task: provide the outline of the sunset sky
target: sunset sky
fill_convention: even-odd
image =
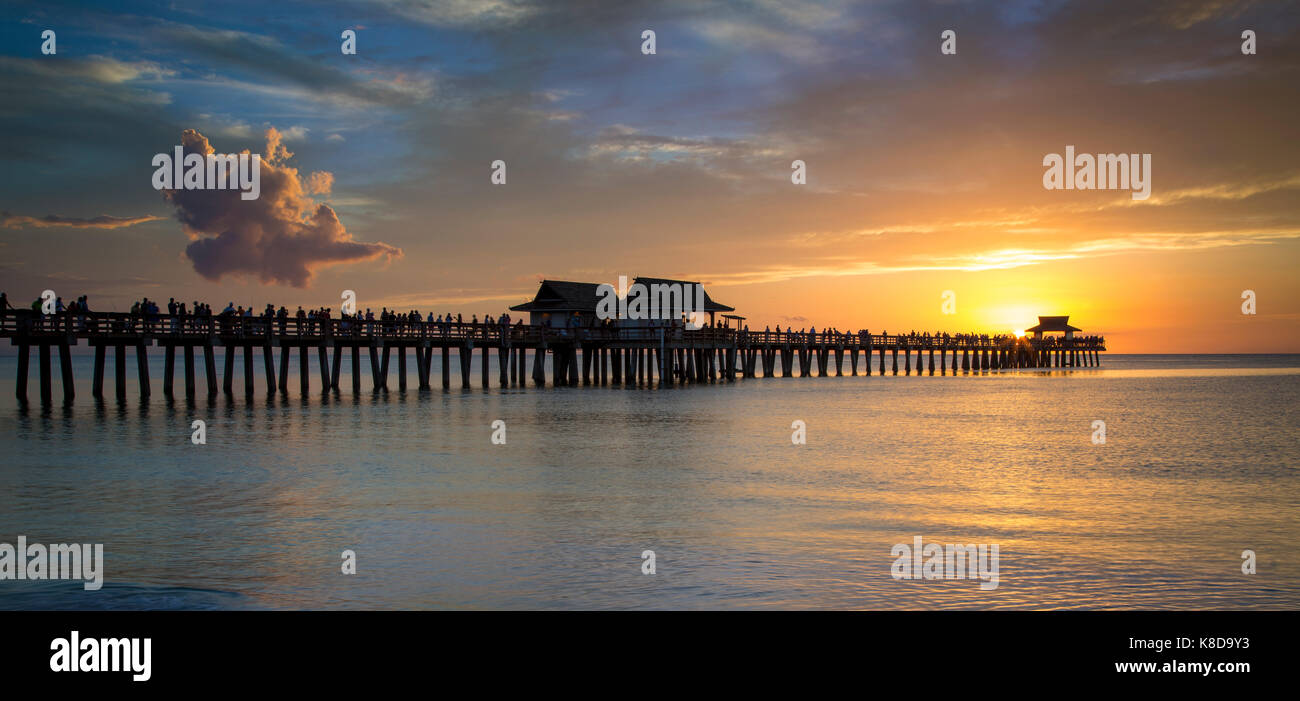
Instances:
[[[1042,2],[559,1],[138,2],[5,4],[0,13],[0,289],[23,305],[49,287],[68,300],[88,293],[92,309],[125,311],[140,296],[250,305],[339,306],[342,290],[355,290],[361,307],[493,315],[531,297],[541,278],[614,283],[621,274],[703,280],[714,299],[736,307],[751,326],[1007,333],[1033,325],[1037,314],[1070,314],[1072,324],[1108,337],[1111,352],[1300,352],[1300,22],[1293,2]],[[153,155],[172,151],[192,129],[220,153],[264,153],[260,201],[207,192],[169,198],[151,186]],[[1081,153],[1151,153],[1152,196],[1135,202],[1128,191],[1045,190],[1043,158],[1069,145]],[[357,55],[340,53],[343,29],[357,31]],[[957,32],[957,55],[940,54],[940,33]],[[1258,315],[1242,315],[1242,290],[1257,293]],[[42,30],[57,34],[57,55],[41,55]],[[807,185],[790,183],[794,159],[807,163]],[[506,161],[507,184],[491,184],[491,162]],[[1259,37],[1256,56],[1240,52],[1246,28]],[[658,53],[643,56],[641,34],[654,30]],[[944,291],[956,293],[957,315],[941,313]]]

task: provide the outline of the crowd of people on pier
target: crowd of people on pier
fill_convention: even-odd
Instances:
[[[515,320],[507,313],[480,320],[476,314],[466,321],[461,314],[422,314],[417,310],[401,312],[383,307],[377,315],[371,308],[353,313],[335,313],[331,307],[304,309],[301,305],[292,314],[287,307],[268,304],[260,311],[230,302],[219,312],[214,313],[212,305],[196,301],[189,303],[169,298],[164,313],[158,302],[147,297],[134,301],[125,315],[94,314],[90,309],[87,296],[83,295],[70,305],[65,305],[62,297],[54,298],[51,313],[45,313],[46,299],[36,298],[29,307],[34,330],[56,330],[65,327],[80,332],[106,318],[111,325],[102,330],[133,333],[219,333],[233,335],[262,335],[270,332],[289,333],[289,318],[295,319],[293,331],[299,335],[418,335],[431,328],[445,335],[464,328],[483,330],[523,325],[523,319]],[[0,292],[0,317],[19,310],[9,300],[6,293]]]
[[[1105,336],[1091,335],[1082,336],[1076,335],[1069,339],[1061,337],[1044,337],[1036,341],[1039,348],[1048,350],[1060,348],[1068,348],[1079,345],[1090,346],[1100,344],[1104,344]]]
[[[848,345],[855,342],[860,345],[892,343],[905,347],[957,347],[1001,347],[1015,344],[1023,337],[1009,334],[983,334],[979,333],[953,334],[945,332],[911,332],[891,336],[886,330],[874,335],[867,328],[853,332],[845,332],[830,327],[819,332],[814,327],[796,330],[788,326],[784,331],[779,324],[774,331],[768,326],[761,335],[761,340],[782,342],[788,341],[796,345],[811,343],[833,345]],[[1074,336],[1068,339],[1060,337],[1044,337],[1034,340],[1039,346],[1053,348],[1104,343],[1104,336],[1091,335],[1087,336]],[[749,334],[746,326],[741,335]]]
[[[45,313],[46,299],[38,298],[31,303],[29,318],[35,330],[51,331],[61,329],[83,332],[93,323],[96,330],[132,333],[215,333],[248,336],[290,333],[289,318],[294,319],[293,334],[311,336],[468,336],[497,337],[512,327],[520,331],[525,329],[524,319],[513,319],[509,313],[465,320],[462,314],[423,314],[417,310],[402,312],[382,307],[378,315],[369,308],[351,313],[336,312],[328,307],[289,309],[268,304],[260,311],[230,302],[217,314],[211,305],[194,300],[190,303],[169,298],[164,311],[157,301],[145,297],[132,303],[128,314],[107,316],[108,328],[98,325],[106,319],[92,311],[86,294],[66,306],[61,296],[53,299],[53,313]],[[861,345],[894,344],[905,347],[996,347],[1014,344],[1019,337],[1007,334],[958,334],[912,331],[891,336],[886,330],[874,335],[867,328],[852,332],[831,328],[766,327],[762,332],[751,332],[746,324],[734,329],[711,321],[695,327],[682,320],[645,320],[630,327],[656,334],[662,328],[676,336],[688,330],[708,334],[735,333],[740,340],[794,344]],[[547,331],[563,337],[577,334],[579,329],[631,331],[625,322],[570,314],[561,327],[546,323]],[[1058,348],[1105,343],[1103,336],[1091,335],[1070,338],[1046,337],[1033,341],[1040,347]],[[0,318],[18,310],[0,291]]]
[[[914,347],[988,347],[1006,345],[1015,341],[1017,336],[997,334],[952,334],[944,332],[911,332],[891,336],[886,330],[874,335],[867,329],[861,329],[855,332],[847,332],[829,327],[820,332],[813,327],[796,331],[790,326],[784,330],[778,325],[775,331],[775,339],[787,339],[796,344],[813,343],[835,345],[846,345],[856,342],[861,345],[894,342],[901,346]],[[765,340],[774,336],[769,326],[763,333]]]

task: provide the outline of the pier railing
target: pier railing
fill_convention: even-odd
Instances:
[[[314,349],[322,388],[338,390],[345,349],[349,351],[353,392],[361,392],[362,350],[367,352],[374,389],[388,389],[389,359],[395,352],[399,389],[407,387],[407,350],[413,351],[419,388],[431,389],[434,352],[442,353],[441,380],[444,389],[451,388],[451,350],[458,356],[462,388],[471,388],[471,359],[477,350],[482,387],[490,387],[490,355],[495,349],[500,387],[521,387],[528,382],[528,352],[533,352],[531,379],[535,385],[588,385],[667,386],[766,377],[843,375],[846,355],[852,376],[858,374],[860,358],[867,376],[872,373],[873,355],[878,354],[878,374],[885,374],[888,353],[893,374],[903,373],[920,375],[927,364],[930,375],[948,373],[950,354],[952,375],[1029,367],[1086,367],[1099,365],[1105,341],[1102,337],[1045,339],[969,334],[883,334],[735,329],[715,326],[689,328],[677,323],[615,324],[567,328],[486,322],[257,316],[140,314],[108,312],[64,312],[46,315],[30,310],[0,311],[0,337],[7,337],[18,350],[15,395],[25,403],[30,350],[37,350],[42,404],[52,403],[52,349],[57,348],[65,402],[75,398],[71,347],[83,340],[94,349],[92,395],[102,397],[108,351],[113,350],[114,383],[119,400],[126,398],[126,349],[135,351],[140,396],[150,395],[148,346],[164,348],[163,393],[172,397],[174,368],[182,362],[186,397],[195,397],[200,354],[209,397],[217,394],[216,347],[224,347],[221,389],[232,394],[236,355],[243,354],[242,371],[246,396],[255,394],[255,353],[261,352],[267,393],[286,392],[291,352],[297,354],[300,391],[306,396],[310,384],[309,357]],[[278,373],[274,356],[280,348]]]
[[[751,330],[712,326],[692,328],[668,322],[568,328],[487,322],[417,321],[390,319],[317,318],[216,315],[158,315],[104,312],[42,314],[28,310],[7,310],[0,317],[0,337],[29,337],[34,341],[56,337],[111,340],[191,341],[197,338],[215,338],[224,341],[288,341],[317,342],[328,339],[366,343],[398,343],[420,341],[458,345],[472,341],[476,345],[534,345],[563,343],[642,344],[663,342],[711,347],[744,346],[802,346],[900,349],[973,350],[1002,349],[1025,345],[1043,349],[1104,350],[1105,337],[1027,339],[1023,337],[964,334],[884,334]]]

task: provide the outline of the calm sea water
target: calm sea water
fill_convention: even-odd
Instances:
[[[1097,369],[995,373],[974,376],[778,378],[661,390],[614,388],[477,389],[469,390],[397,391],[395,369],[387,393],[353,395],[346,371],[338,393],[321,394],[313,357],[311,393],[267,399],[258,373],[258,398],[245,401],[238,361],[235,397],[166,400],[161,395],[161,358],[153,358],[154,397],[142,405],[133,384],[126,402],[104,401],[90,399],[90,358],[75,358],[78,398],[71,407],[19,406],[13,396],[15,358],[0,358],[0,542],[104,543],[106,583],[100,592],[83,592],[80,583],[0,581],[0,608],[688,608],[1027,608],[1300,609],[1300,479],[1298,467],[1300,356],[1111,356]],[[999,545],[1000,587],[984,592],[975,580],[901,581],[891,578],[891,547],[920,535],[928,542]],[[340,574],[343,550],[356,552],[358,574]],[[1241,574],[1241,553],[1256,551],[1258,574]],[[191,444],[192,420],[207,424],[207,445]],[[792,421],[806,423],[807,445],[791,445]],[[492,422],[506,421],[506,445],[491,444]],[[656,575],[641,574],[641,552],[656,553]],[[1106,444],[1092,444],[1095,420],[1106,421]],[[30,396],[39,397],[34,361]]]

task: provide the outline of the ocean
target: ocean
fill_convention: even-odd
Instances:
[[[417,391],[412,357],[409,390],[398,391],[394,368],[388,391],[353,394],[346,360],[339,392],[321,393],[313,356],[310,395],[299,396],[294,357],[287,396],[266,397],[259,366],[255,400],[242,395],[242,356],[236,360],[235,396],[207,399],[201,368],[195,401],[162,397],[162,357],[151,358],[153,396],[141,403],[129,355],[127,401],[113,399],[110,353],[105,401],[90,398],[91,358],[76,355],[77,400],[62,406],[55,355],[55,406],[19,405],[14,396],[15,357],[0,357],[0,543],[103,543],[104,588],[87,592],[80,581],[0,581],[0,609],[1294,609],[1300,607],[1300,562],[1286,553],[1300,538],[1300,481],[1298,474],[1300,356],[1103,356],[1102,368],[1018,370],[959,376],[847,376],[819,378],[764,378],[664,389],[610,387],[480,389],[476,358],[473,390],[460,389]],[[998,546],[997,588],[980,579],[898,579],[896,545],[912,546],[919,535],[924,543]],[[356,574],[342,573],[344,550],[355,554]],[[192,443],[195,420],[205,423],[206,444]],[[1243,574],[1244,551],[1254,552],[1255,574]],[[33,356],[29,397],[40,398]],[[806,442],[794,444],[800,421]]]

